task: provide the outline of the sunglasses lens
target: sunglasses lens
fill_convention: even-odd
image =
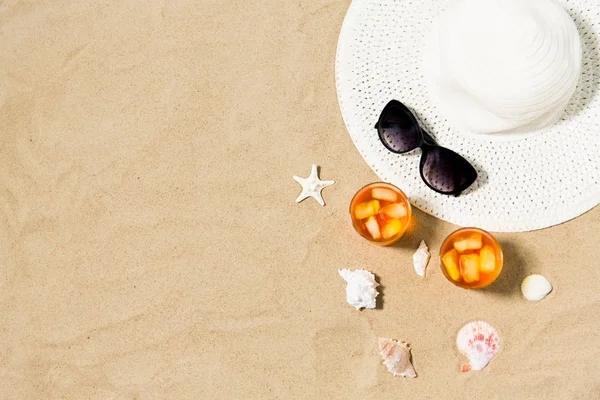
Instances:
[[[390,150],[397,153],[402,153],[410,151],[418,147],[421,139],[420,129],[410,111],[403,106],[398,102],[391,102],[386,107],[382,113],[377,127],[380,140]]]
[[[477,173],[471,164],[460,155],[448,149],[441,147],[434,147],[424,152],[421,162],[421,172],[424,180],[432,187],[439,192],[448,194],[453,193],[458,193],[466,189],[474,182],[477,177]]]

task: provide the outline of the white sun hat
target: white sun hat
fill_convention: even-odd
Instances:
[[[600,82],[600,57],[598,51],[598,18],[600,7],[598,0],[560,0],[556,2],[568,12],[577,27],[582,61],[571,93],[564,89],[562,95],[570,98],[567,105],[560,104],[562,112],[550,117],[532,133],[508,134],[499,133],[475,134],[460,123],[470,115],[444,115],[441,111],[452,110],[453,104],[443,104],[431,86],[443,87],[443,81],[432,82],[431,68],[431,32],[438,32],[440,17],[454,2],[445,0],[353,0],[344,21],[339,38],[336,60],[336,82],[339,104],[348,131],[355,145],[367,163],[382,180],[396,185],[406,192],[414,206],[441,219],[463,226],[475,226],[495,232],[513,232],[535,230],[555,225],[577,217],[600,203],[600,100],[598,90]],[[439,144],[457,152],[470,161],[478,171],[478,180],[458,197],[439,194],[429,189],[421,179],[419,172],[420,150],[401,155],[389,152],[381,143],[374,127],[383,108],[392,99],[399,100],[412,110],[419,119],[423,128],[434,136]],[[526,36],[537,35],[523,28],[520,33]],[[522,117],[518,115],[503,115],[508,119]],[[570,79],[567,73],[561,81]]]

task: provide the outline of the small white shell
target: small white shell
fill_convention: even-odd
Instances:
[[[498,333],[495,328],[483,321],[474,321],[464,326],[460,331],[457,337],[457,346],[461,353],[470,360],[461,367],[461,372],[467,372],[471,370],[482,370],[493,359],[497,352],[500,340]]]
[[[425,271],[431,256],[428,250],[428,247],[424,241],[422,240],[418,249],[413,255],[413,262],[416,274],[422,277],[425,277]]]
[[[375,281],[375,277],[371,272],[362,269],[353,271],[346,269],[338,270],[341,277],[347,282],[346,293],[347,302],[358,310],[361,308],[376,308],[376,296],[379,294],[375,288],[380,285]]]
[[[394,339],[382,338],[378,338],[380,353],[389,372],[391,372],[394,376],[398,376],[414,378],[417,376],[410,359],[410,348],[408,344],[403,341],[399,341]]]
[[[546,297],[552,290],[553,288],[551,284],[548,279],[541,275],[535,274],[529,276],[524,279],[521,285],[521,290],[525,298],[531,301],[539,301]]]

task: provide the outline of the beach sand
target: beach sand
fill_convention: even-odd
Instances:
[[[585,399],[600,398],[600,208],[565,224],[536,232],[496,235],[504,249],[505,267],[498,281],[486,290],[464,291],[446,282],[435,256],[445,236],[457,227],[415,210],[415,227],[395,246],[381,249],[363,240],[351,227],[347,206],[357,189],[378,179],[356,150],[346,130],[336,100],[334,65],[337,37],[350,1],[263,2],[190,0],[119,3],[100,1],[35,2],[12,0],[0,2],[0,376],[0,399]],[[499,330],[502,342],[499,354],[484,371],[461,374],[459,368],[465,360],[455,347],[456,334],[466,322],[483,319]],[[336,271],[341,268],[365,268],[375,273],[382,286],[378,309],[357,311],[345,302],[345,284]],[[394,378],[383,366],[377,349],[377,337],[400,338],[410,343],[417,379]],[[324,190],[325,208],[310,198],[297,205],[294,201],[301,189],[291,176],[308,177],[312,163],[319,164],[321,178],[337,182]],[[524,300],[518,286],[529,273],[541,273],[551,280],[555,290],[539,304]],[[412,255],[423,238],[434,255],[424,280],[413,271]]]

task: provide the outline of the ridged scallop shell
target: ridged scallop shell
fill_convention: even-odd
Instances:
[[[474,321],[464,326],[457,335],[457,346],[460,352],[468,358],[469,362],[465,363],[461,368],[461,372],[467,372],[471,370],[482,370],[494,357],[498,351],[500,339],[499,335],[495,328],[483,321]]]
[[[376,308],[376,298],[379,294],[375,288],[380,285],[376,282],[375,277],[371,272],[363,269],[352,271],[348,269],[337,270],[341,277],[347,282],[346,291],[346,298],[348,303],[357,309],[364,308]]]
[[[521,285],[521,290],[525,298],[531,301],[539,301],[546,297],[552,290],[553,288],[551,284],[548,279],[541,275],[535,274],[529,276],[524,279]]]
[[[425,277],[425,271],[431,256],[429,252],[428,247],[423,239],[418,249],[413,255],[413,263],[415,271],[420,277]]]
[[[391,372],[394,376],[398,376],[414,378],[417,376],[411,361],[410,347],[407,343],[393,339],[385,338],[379,338],[378,340],[380,353],[389,372]]]
[[[582,64],[582,50],[581,41],[576,25],[563,7],[553,0],[458,0],[448,4],[432,34],[428,65],[431,70],[431,81],[438,98],[438,108],[453,124],[464,131],[476,134],[499,133],[526,133],[540,130],[556,122],[564,110],[576,89],[580,76]]]

